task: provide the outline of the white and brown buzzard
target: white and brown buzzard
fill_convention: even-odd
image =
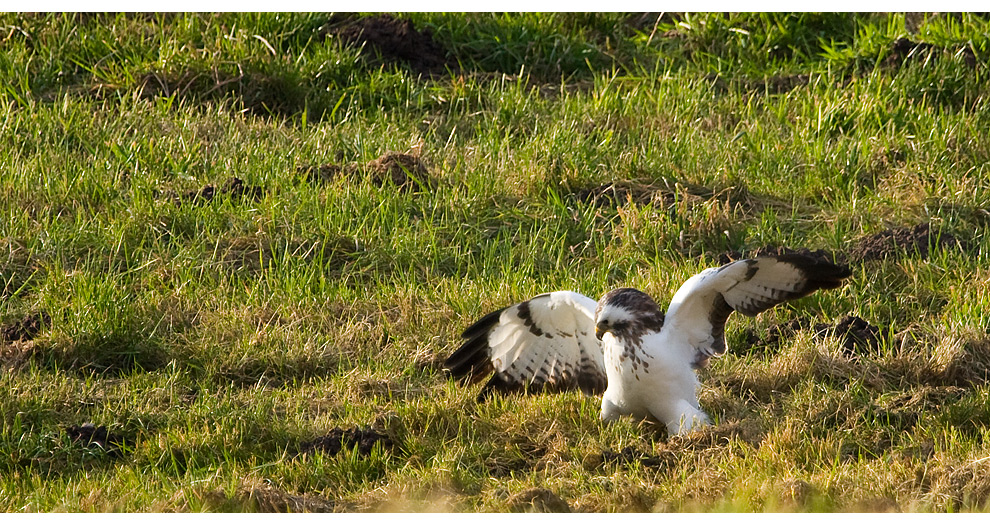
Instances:
[[[558,291],[540,295],[484,316],[462,333],[467,341],[446,360],[444,366],[452,376],[470,384],[491,376],[478,395],[479,402],[497,393],[557,391],[579,389],[588,394],[602,394],[601,418],[609,422],[623,415],[662,422],[671,434],[688,432],[709,423],[709,418],[698,404],[696,370],[726,351],[724,325],[733,310],[751,317],[785,301],[801,298],[817,290],[838,288],[850,273],[848,268],[797,253],[735,261],[718,268],[705,269],[687,280],[676,292],[665,314],[650,296],[631,287],[611,290],[598,301],[572,291]]]

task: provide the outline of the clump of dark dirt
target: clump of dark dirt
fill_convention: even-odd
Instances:
[[[328,434],[300,444],[300,454],[304,454],[320,452],[330,455],[335,455],[344,449],[352,449],[357,448],[359,454],[365,456],[369,455],[376,444],[380,444],[381,448],[391,451],[395,449],[396,445],[389,436],[375,431],[369,428],[363,429],[356,427],[344,430],[338,427],[331,430]]]
[[[110,457],[118,457],[122,456],[123,450],[128,444],[127,438],[119,434],[111,432],[104,426],[96,426],[90,423],[87,423],[80,426],[70,426],[65,429],[65,433],[73,443],[79,443],[88,448],[93,449],[103,449]]]
[[[896,70],[909,63],[920,63],[949,54],[961,56],[968,67],[975,69],[978,65],[976,54],[970,45],[955,49],[939,47],[929,43],[918,42],[902,37],[893,42],[889,47],[887,56],[883,59],[882,66],[887,69]]]
[[[885,338],[884,333],[879,328],[856,316],[846,315],[835,325],[833,333],[842,341],[844,355],[848,357],[854,357],[863,353],[874,355],[878,354]],[[821,331],[816,324],[816,334],[821,334],[829,330],[828,325]]]
[[[828,323],[812,323],[806,319],[797,318],[771,327],[761,336],[752,330],[748,330],[745,337],[746,344],[750,347],[776,348],[786,339],[793,337],[798,330],[811,329],[817,339],[822,339],[830,334],[839,339],[842,345],[842,354],[851,359],[855,359],[862,355],[878,355],[885,340],[885,332],[856,316],[846,315],[833,325]]]
[[[363,173],[367,175],[370,181],[377,186],[382,187],[390,184],[404,191],[426,191],[436,186],[426,165],[419,156],[411,154],[391,152],[386,153],[363,166],[357,163],[349,163],[344,165],[334,164],[328,164],[298,167],[297,171],[305,176],[310,183],[326,183],[333,180],[342,175],[355,179]]]
[[[565,500],[548,489],[542,488],[530,488],[509,497],[507,503],[512,512],[569,513],[571,509],[569,505]]]
[[[211,184],[207,184],[202,189],[185,191],[179,199],[179,203],[188,203],[194,205],[202,205],[213,201],[215,198],[226,195],[233,199],[249,198],[255,201],[260,201],[264,196],[266,192],[265,188],[261,186],[244,184],[244,181],[237,177],[231,177],[222,185],[218,186]]]
[[[199,103],[227,99],[239,101],[243,108],[250,113],[260,115],[291,115],[301,110],[305,102],[305,94],[299,79],[258,72],[240,71],[233,73],[214,69],[209,71],[189,70],[176,72],[154,71],[146,73],[136,80],[135,89],[141,99],[153,99],[173,96]],[[97,99],[102,99],[113,93],[118,93],[125,87],[111,84],[97,84],[89,87],[89,95]]]
[[[932,52],[937,49],[933,44],[915,42],[907,38],[903,37],[893,42],[889,49],[889,53],[883,62],[884,66],[888,68],[900,68],[906,61],[911,60],[919,61],[930,56]]]
[[[447,51],[435,41],[429,27],[418,31],[410,20],[397,18],[389,14],[381,14],[366,17],[336,16],[317,30],[318,39],[330,35],[336,37],[349,46],[359,47],[366,57],[372,59],[380,59],[385,62],[404,62],[416,73],[429,75],[443,72],[446,67],[453,67],[453,63],[449,61]]]
[[[24,315],[21,319],[0,325],[0,342],[16,342],[33,340],[42,329],[42,328],[51,324],[51,319],[47,312],[35,312]]]
[[[622,449],[618,452],[607,450],[603,451],[596,461],[589,463],[589,465],[596,466],[612,465],[623,466],[630,465],[638,463],[644,467],[650,468],[671,469],[677,464],[677,459],[676,455],[669,451],[663,451],[659,454],[651,454],[637,450],[633,446],[629,446]]]
[[[850,260],[861,262],[885,259],[901,251],[905,251],[909,254],[916,253],[923,259],[927,258],[932,250],[942,249],[959,243],[951,234],[932,230],[930,223],[923,223],[912,227],[903,227],[888,229],[861,239],[853,246],[849,253]]]
[[[389,152],[368,164],[368,167],[372,174],[372,180],[378,185],[384,185],[388,180],[400,188],[410,187],[416,185],[422,185],[428,175],[428,171],[425,165],[418,156],[408,154]]]
[[[348,167],[332,163],[326,164],[301,166],[297,168],[297,172],[304,175],[307,181],[311,183],[326,183],[331,181],[339,175],[350,173]]]
[[[793,249],[782,246],[765,245],[767,246],[743,252],[735,250],[724,252],[715,256],[707,256],[708,260],[715,264],[722,265],[741,259],[768,256],[793,255],[800,255],[827,262],[831,264],[842,264],[845,262],[841,254],[837,254],[820,249],[812,250],[805,248]]]

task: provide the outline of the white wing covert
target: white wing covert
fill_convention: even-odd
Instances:
[[[487,315],[465,330],[462,337],[468,340],[445,361],[444,368],[454,377],[470,385],[493,373],[478,395],[479,402],[488,398],[494,393],[554,391],[580,389],[588,394],[599,394],[604,391],[606,382],[602,350],[596,337],[594,317],[597,301],[572,291],[559,291],[538,296]]]
[[[688,345],[675,345],[688,351],[686,357],[697,367],[704,367],[710,358],[724,353],[726,349],[724,334],[725,322],[733,311],[752,317],[783,302],[806,296],[819,289],[837,288],[851,273],[848,268],[835,265],[827,261],[798,254],[785,254],[776,256],[734,261],[721,267],[704,270],[691,278],[680,287],[671,301],[666,315],[665,330],[671,330],[672,336]]]

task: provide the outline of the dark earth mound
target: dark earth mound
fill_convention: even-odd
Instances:
[[[27,314],[19,320],[0,325],[0,342],[30,341],[34,339],[43,327],[51,324],[51,317],[45,312],[36,312]]]
[[[380,444],[382,449],[391,451],[397,447],[389,436],[377,432],[369,428],[363,429],[355,427],[345,430],[338,427],[331,430],[328,434],[300,444],[300,454],[314,453],[318,452],[333,455],[337,454],[343,449],[350,449],[357,448],[359,454],[365,456],[369,455],[376,444]]]
[[[898,69],[907,63],[914,62],[923,62],[947,53],[961,55],[967,66],[974,69],[978,64],[975,53],[970,45],[955,50],[947,48],[941,48],[929,43],[915,42],[902,36],[890,45],[888,54],[883,61],[883,67],[890,69]]]
[[[231,198],[248,198],[258,201],[262,199],[266,192],[262,186],[254,186],[245,184],[244,181],[236,177],[231,177],[222,185],[218,187],[212,184],[208,184],[199,190],[190,190],[185,192],[179,200],[180,203],[189,203],[195,205],[201,205],[211,202],[214,198],[225,195]]]
[[[831,333],[841,341],[843,355],[850,358],[855,358],[861,355],[879,355],[881,347],[885,339],[885,334],[879,328],[856,316],[846,315],[835,324],[821,323],[811,324],[809,320],[799,318],[768,328],[762,337],[753,330],[748,330],[745,337],[745,344],[750,347],[774,348],[779,346],[783,340],[793,337],[798,330],[812,329],[817,339],[822,339]]]
[[[166,97],[174,97],[201,103],[209,101],[218,102],[227,99],[233,99],[248,113],[264,116],[270,115],[288,116],[303,110],[305,103],[305,93],[301,79],[290,74],[272,74],[260,71],[242,71],[239,66],[237,72],[225,71],[214,68],[210,70],[150,71],[137,78],[133,87],[140,98],[148,100]],[[87,94],[98,101],[120,95],[124,86],[100,83],[88,87]]]
[[[933,44],[915,42],[903,37],[898,39],[890,45],[889,53],[883,62],[884,66],[888,68],[900,68],[907,60],[915,60],[919,61],[930,56],[937,48]]]
[[[416,73],[429,75],[443,72],[447,66],[452,66],[446,50],[434,40],[430,29],[417,30],[411,21],[397,18],[389,14],[383,14],[360,18],[346,16],[337,16],[318,30],[318,37],[332,35],[348,45],[358,47],[367,58],[380,59],[387,63],[400,61],[406,63]]]
[[[436,185],[430,176],[428,168],[418,155],[394,152],[386,152],[385,154],[363,166],[356,163],[350,163],[345,165],[331,164],[304,166],[297,168],[298,172],[305,175],[306,179],[312,183],[326,183],[341,175],[345,175],[355,179],[362,173],[367,173],[370,181],[375,185],[381,187],[391,184],[403,191],[425,191]]]
[[[566,513],[571,511],[569,504],[562,498],[548,489],[542,488],[530,488],[509,497],[507,503],[512,512]]]
[[[857,262],[882,260],[903,250],[909,254],[916,253],[922,258],[927,258],[933,249],[940,249],[959,244],[953,235],[946,233],[932,230],[930,223],[924,223],[911,227],[902,227],[885,230],[861,239],[852,247],[849,253],[850,259]]]
[[[104,450],[109,456],[118,457],[122,456],[123,448],[127,446],[128,442],[127,438],[118,434],[110,432],[105,426],[95,426],[89,422],[80,426],[70,426],[65,429],[66,435],[75,443],[79,443],[88,448]]]

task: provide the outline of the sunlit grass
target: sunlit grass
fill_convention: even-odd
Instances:
[[[449,64],[429,73],[346,44],[332,30],[348,19],[318,14],[125,15],[0,15],[0,251],[0,325],[47,313],[38,334],[0,344],[0,507],[4,511],[506,511],[544,508],[519,501],[529,488],[547,489],[577,511],[967,511],[988,509],[988,336],[987,210],[990,113],[985,100],[990,25],[977,15],[699,14],[647,18],[620,14],[414,14],[407,17],[449,52]],[[572,393],[474,403],[475,391],[450,382],[439,368],[466,326],[483,314],[540,293],[565,288],[596,297],[614,286],[636,286],[666,302],[683,281],[728,251],[748,252],[766,246],[819,249],[847,256],[866,235],[925,223],[946,240],[924,256],[908,246],[881,260],[848,260],[854,272],[847,285],[727,326],[732,352],[703,372],[702,404],[719,425],[683,439],[634,421],[601,424],[596,399]],[[802,329],[773,345],[750,341],[793,319],[833,325],[845,315],[860,316],[885,334],[879,349],[849,357],[835,336]],[[298,455],[302,445],[337,428],[372,428],[392,438],[397,448]],[[415,155],[429,176],[409,187],[376,182],[375,161],[390,151]],[[67,429],[89,422],[126,438],[119,454],[73,441]],[[258,194],[227,194],[222,188],[235,177]],[[195,199],[209,186],[214,199]]]

